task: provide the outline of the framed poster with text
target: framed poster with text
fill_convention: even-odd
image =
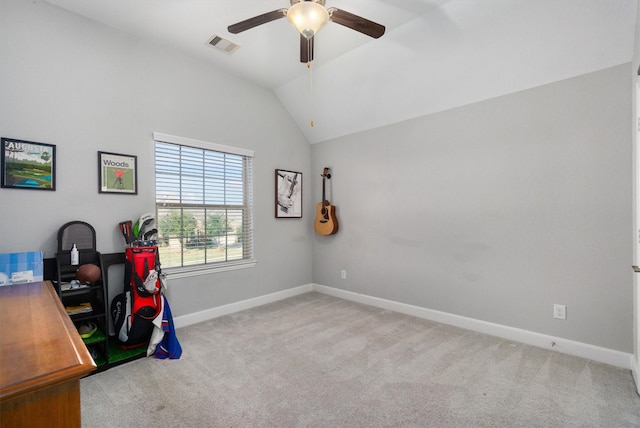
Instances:
[[[0,167],[2,188],[30,189],[55,191],[56,145],[6,138],[1,138],[1,154]]]
[[[137,157],[132,155],[128,155],[104,152],[98,152],[99,175],[99,193],[137,194]]]

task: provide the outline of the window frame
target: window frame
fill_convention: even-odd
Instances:
[[[253,214],[254,210],[253,203],[253,166],[251,163],[251,170],[244,179],[249,181],[245,183],[245,187],[249,216],[248,223],[251,233],[250,253],[250,258],[245,259],[215,262],[211,262],[203,264],[171,267],[163,268],[163,272],[172,278],[180,278],[255,267],[257,263],[253,253],[254,241]],[[253,150],[245,149],[199,140],[156,132],[153,132],[154,154],[154,204],[157,222],[158,207],[156,183],[157,178],[156,173],[156,165],[155,152],[157,143],[166,143],[200,149],[213,151],[242,156],[253,160],[254,154]],[[190,204],[182,204],[186,207]]]

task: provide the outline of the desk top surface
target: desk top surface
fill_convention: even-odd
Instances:
[[[4,400],[74,378],[79,378],[93,371],[96,367],[87,349],[68,316],[52,285],[49,281],[0,286],[0,400]]]

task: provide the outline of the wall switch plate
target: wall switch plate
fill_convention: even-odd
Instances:
[[[566,320],[566,305],[558,304],[554,304],[553,311],[553,317],[557,319],[561,319]]]
[[[347,275],[346,270],[341,270],[341,279],[344,279],[342,280],[346,279]]]

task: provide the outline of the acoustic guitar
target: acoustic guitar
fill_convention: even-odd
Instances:
[[[325,184],[325,180],[332,178],[329,172],[329,168],[324,168],[321,175],[323,179],[322,184],[322,202],[317,203],[316,211],[316,215],[314,223],[314,229],[317,234],[322,235],[330,235],[335,234],[338,230],[338,223],[335,214],[335,207],[330,204],[326,199]]]

